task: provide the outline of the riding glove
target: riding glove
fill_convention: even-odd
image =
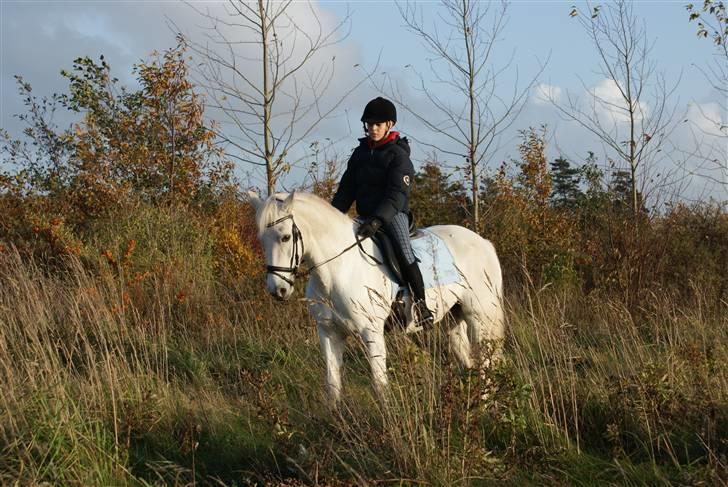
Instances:
[[[363,238],[368,238],[373,236],[382,225],[382,221],[376,217],[372,217],[367,220],[358,227],[357,231],[357,235]]]

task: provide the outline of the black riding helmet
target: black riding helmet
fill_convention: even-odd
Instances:
[[[366,104],[361,120],[363,123],[380,123],[388,121],[397,122],[397,117],[395,105],[390,101],[381,97],[377,97]]]

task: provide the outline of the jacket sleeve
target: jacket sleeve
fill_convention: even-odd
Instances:
[[[394,152],[394,157],[389,165],[387,173],[387,183],[382,201],[374,212],[374,216],[378,217],[385,223],[391,222],[396,213],[403,211],[407,207],[414,171],[413,165],[407,153],[403,150],[399,149]]]
[[[332,200],[331,204],[336,208],[343,213],[347,213],[355,199],[356,194],[355,187],[355,170],[353,166],[354,154],[352,154],[347,165],[347,168],[341,178],[337,191]]]

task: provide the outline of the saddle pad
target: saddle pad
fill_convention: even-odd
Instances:
[[[460,272],[456,267],[451,252],[443,240],[434,233],[426,229],[420,229],[421,235],[411,240],[413,250],[415,255],[419,261],[419,265],[423,278],[425,289],[456,283],[462,281],[462,276]]]

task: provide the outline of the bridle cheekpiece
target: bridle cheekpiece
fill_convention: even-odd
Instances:
[[[294,283],[293,280],[281,274],[281,272],[291,274],[294,278],[299,274],[298,269],[301,263],[302,257],[305,250],[302,236],[300,230],[293,219],[293,215],[290,214],[266,225],[266,228],[270,228],[288,219],[291,219],[292,225],[293,252],[292,253],[289,267],[266,265],[267,273],[272,274],[282,279],[293,287]]]

